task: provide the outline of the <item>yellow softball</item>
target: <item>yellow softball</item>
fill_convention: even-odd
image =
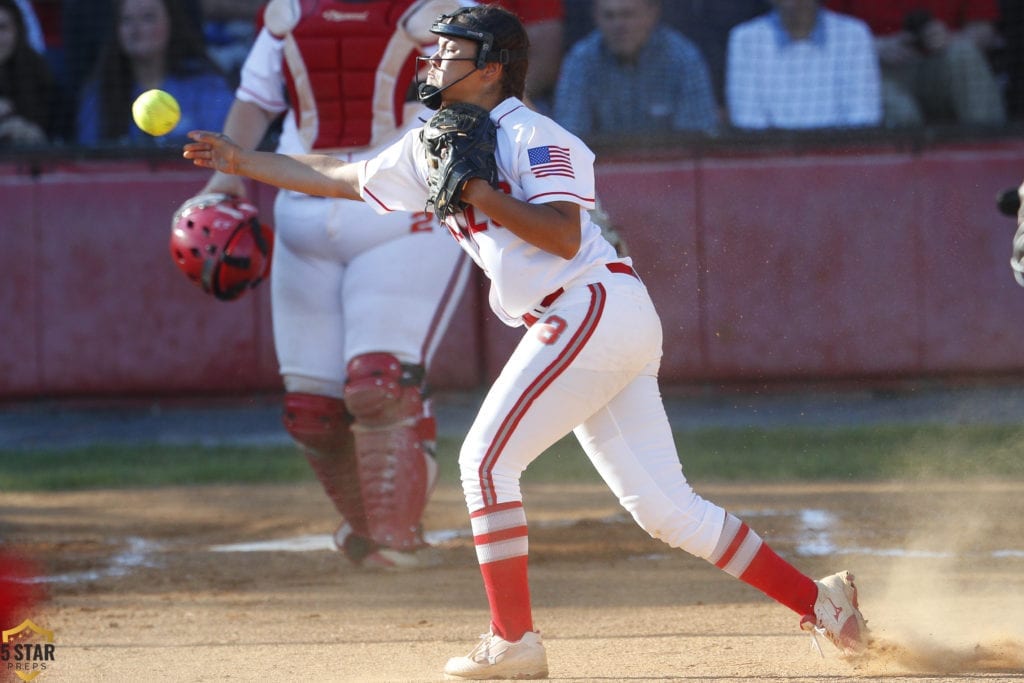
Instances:
[[[153,89],[144,92],[135,100],[132,106],[132,116],[137,126],[145,132],[153,136],[163,136],[173,130],[181,118],[180,106],[173,96],[163,90]]]

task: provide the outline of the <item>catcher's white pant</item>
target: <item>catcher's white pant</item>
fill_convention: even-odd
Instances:
[[[695,494],[685,479],[656,381],[661,358],[662,328],[645,286],[633,275],[609,272],[603,264],[589,271],[584,283],[569,287],[527,331],[487,395],[462,447],[459,463],[464,492],[470,513],[504,503],[521,502],[520,476],[531,461],[572,430],[601,476],[639,525],[655,537],[705,559],[712,554],[722,532],[726,511]]]
[[[280,369],[288,390],[341,396],[348,360],[368,352],[387,352],[408,363],[429,364],[462,294],[468,275],[469,261],[448,233],[427,214],[396,212],[380,216],[363,202],[312,197],[280,190],[275,201],[275,241],[271,274],[271,288],[274,338]]]

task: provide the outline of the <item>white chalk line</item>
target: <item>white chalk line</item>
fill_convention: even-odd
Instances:
[[[794,544],[796,556],[811,557],[846,555],[928,559],[951,559],[961,557],[1000,559],[1024,559],[1024,549],[1009,548],[968,554],[951,551],[842,545],[834,540],[833,531],[838,521],[832,513],[819,509],[804,509],[795,512],[770,510],[750,510],[737,512],[740,518],[774,517],[798,515],[800,530]],[[88,583],[103,579],[121,577],[138,568],[158,568],[162,565],[158,555],[169,550],[164,544],[137,537],[128,537],[126,548],[114,555],[104,568],[32,578],[31,583],[66,584]],[[231,544],[212,545],[207,550],[216,553],[278,552],[336,552],[332,534],[312,534],[279,539]],[[424,539],[433,546],[472,536],[469,528],[428,531]],[[558,520],[546,522],[532,522],[531,526],[542,528],[569,527],[580,520]],[[607,524],[633,523],[625,513],[604,518],[597,521]],[[668,558],[671,552],[652,554],[628,558],[634,560],[656,560]]]

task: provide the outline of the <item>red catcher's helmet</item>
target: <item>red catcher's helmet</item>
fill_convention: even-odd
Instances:
[[[244,200],[225,194],[206,194],[188,200],[174,213],[170,243],[170,252],[175,263],[190,280],[219,299],[227,301],[239,298],[248,289],[256,287],[269,272],[272,252],[273,234],[269,227],[260,224],[255,206]]]

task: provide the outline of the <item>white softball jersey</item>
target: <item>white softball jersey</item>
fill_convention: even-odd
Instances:
[[[516,98],[508,98],[490,112],[497,129],[497,161],[500,189],[527,203],[573,202],[581,206],[581,249],[569,261],[523,241],[471,207],[445,221],[450,232],[491,280],[490,306],[501,320],[514,326],[540,313],[542,301],[554,292],[585,276],[589,270],[620,259],[590,219],[589,210],[595,206],[594,153],[579,139],[547,117],[533,111]],[[418,131],[412,131],[378,157],[363,164],[360,177],[363,198],[379,211],[422,210],[427,198],[427,162]]]

